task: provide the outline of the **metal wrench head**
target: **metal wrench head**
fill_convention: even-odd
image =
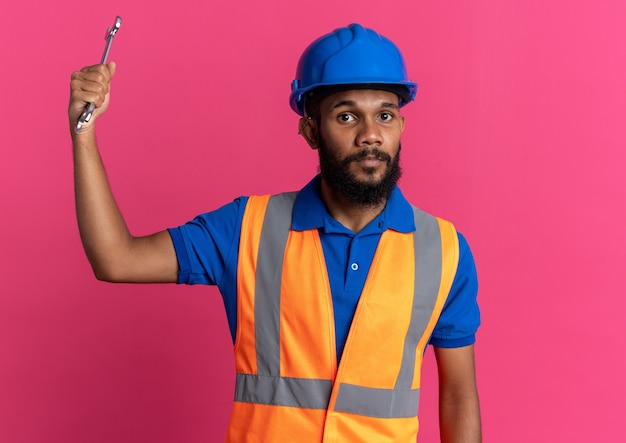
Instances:
[[[112,26],[108,27],[107,32],[105,39],[107,43],[101,60],[101,64],[105,64],[107,60],[113,39],[113,38],[119,29],[122,21],[121,17],[117,16],[115,24]]]
[[[105,40],[108,40],[114,36],[117,32],[121,26],[122,20],[120,16],[117,16],[116,19],[115,23],[113,26],[109,26],[105,35]]]

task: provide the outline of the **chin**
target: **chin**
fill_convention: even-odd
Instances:
[[[359,174],[361,175],[355,174],[353,175],[356,180],[364,184],[371,185],[375,185],[381,183],[386,173],[386,169],[382,171],[372,168],[368,168],[363,170],[364,174]]]

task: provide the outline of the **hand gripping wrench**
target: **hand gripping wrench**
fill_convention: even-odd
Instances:
[[[107,60],[110,50],[112,44],[113,38],[121,26],[122,21],[121,17],[117,16],[114,25],[108,27],[105,37],[106,43],[104,52],[101,60],[101,64],[105,64]],[[79,134],[83,125],[88,122],[89,122],[93,114],[95,107],[93,103],[88,103],[85,107],[83,112],[79,118],[76,124],[75,129],[75,133]]]

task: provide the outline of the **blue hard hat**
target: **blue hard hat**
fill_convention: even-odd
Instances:
[[[304,115],[307,96],[320,88],[346,86],[342,89],[359,88],[366,86],[376,89],[392,90],[400,96],[400,107],[413,100],[417,90],[417,84],[408,79],[403,56],[395,44],[385,37],[358,24],[352,24],[347,27],[341,28],[319,38],[306,48],[299,61],[296,73],[296,78],[292,83],[292,91],[290,97],[290,107],[300,115]]]

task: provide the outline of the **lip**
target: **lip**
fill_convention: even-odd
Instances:
[[[384,162],[378,158],[374,156],[369,156],[364,158],[357,161],[357,163],[364,167],[368,167],[368,168],[380,166],[379,165]]]

